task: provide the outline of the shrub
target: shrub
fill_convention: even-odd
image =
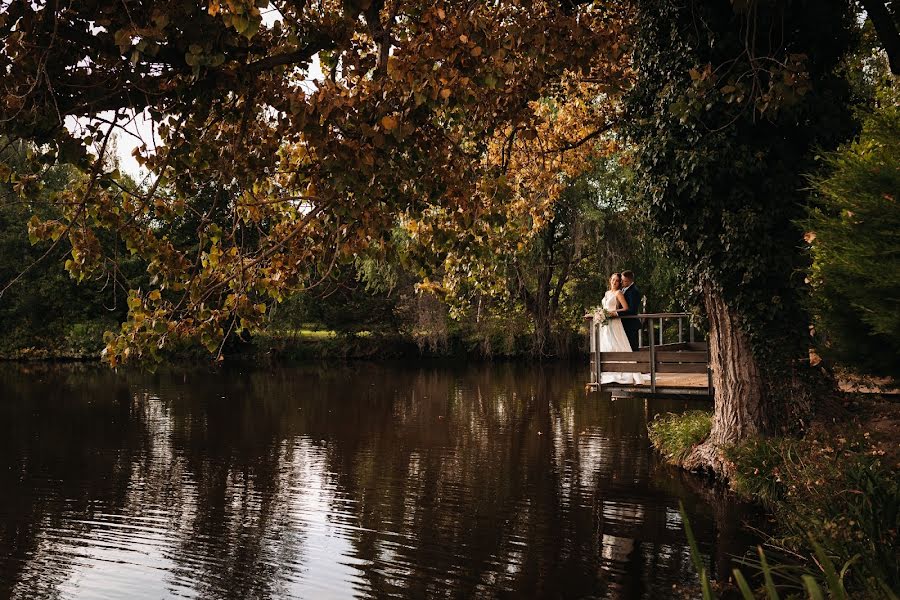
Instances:
[[[813,287],[812,310],[823,343],[822,354],[858,371],[894,377],[900,376],[900,266],[900,126],[900,107],[891,106],[874,113],[866,122],[860,138],[837,152],[827,155],[828,175],[812,180],[818,195],[818,203],[810,209],[806,238],[809,243],[813,261],[809,278]]]
[[[712,422],[712,413],[703,411],[691,411],[679,414],[668,413],[662,416],[658,415],[648,426],[650,440],[654,446],[669,460],[677,463],[684,459],[694,447],[706,439],[710,433]]]
[[[777,438],[754,441],[726,450],[726,457],[736,464],[731,484],[738,493],[764,502],[774,513],[779,525],[777,544],[796,556],[805,556],[809,562],[814,562],[809,550],[809,533],[814,532],[824,551],[840,565],[853,562],[846,575],[848,588],[880,598],[885,585],[893,589],[900,589],[900,568],[896,559],[897,538],[900,527],[900,484],[891,465],[885,464],[884,451],[879,445],[871,443],[864,434],[856,437],[821,433],[802,440]]]

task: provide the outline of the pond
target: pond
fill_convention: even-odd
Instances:
[[[446,365],[371,363],[336,364],[281,368],[170,369],[157,372],[114,372],[103,367],[0,364],[0,598],[149,598],[548,597],[658,598],[671,596],[673,584],[696,582],[677,505],[681,499],[687,508],[705,560],[714,573],[731,568],[730,557],[743,554],[752,542],[740,528],[746,510],[697,479],[662,464],[649,446],[645,424],[656,413],[709,406],[704,401],[619,399],[583,392],[588,369],[567,365]]]

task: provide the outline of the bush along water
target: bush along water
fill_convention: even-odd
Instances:
[[[900,518],[900,481],[897,477],[897,441],[878,440],[856,426],[826,427],[817,425],[802,438],[765,438],[725,449],[725,458],[733,464],[730,486],[738,495],[762,503],[772,514],[777,525],[763,551],[759,548],[756,556],[740,560],[745,573],[733,573],[733,583],[745,598],[896,598],[900,585],[900,566],[896,549]],[[697,411],[683,414],[658,416],[650,425],[650,440],[675,465],[703,440],[704,423],[711,421],[711,414]],[[713,598],[713,590],[730,587],[723,581],[712,587],[700,562],[695,561],[705,598]],[[756,590],[747,581],[760,582]]]

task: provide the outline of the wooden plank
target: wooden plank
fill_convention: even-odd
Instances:
[[[707,353],[702,351],[657,351],[656,356],[658,361],[663,362],[701,363],[706,364],[707,358]]]
[[[613,363],[602,362],[600,369],[601,373],[610,372],[633,372],[650,373],[650,362],[635,362],[631,363],[625,362],[611,362]]]
[[[707,373],[707,365],[704,363],[687,363],[683,364],[669,363],[661,363],[657,362],[656,366],[656,370],[661,373]]]
[[[690,349],[688,343],[681,342],[681,343],[660,344],[656,344],[657,351],[671,351],[688,350]]]
[[[691,351],[698,351],[707,352],[708,346],[707,342],[690,342],[685,346],[688,346],[684,349]]]
[[[604,352],[600,353],[601,361],[649,361],[650,357],[649,351],[638,351],[636,352]]]

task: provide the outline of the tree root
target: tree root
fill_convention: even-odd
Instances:
[[[734,464],[727,460],[722,451],[722,447],[708,440],[696,446],[680,462],[678,466],[686,470],[707,475],[726,483],[730,480],[734,473]]]

